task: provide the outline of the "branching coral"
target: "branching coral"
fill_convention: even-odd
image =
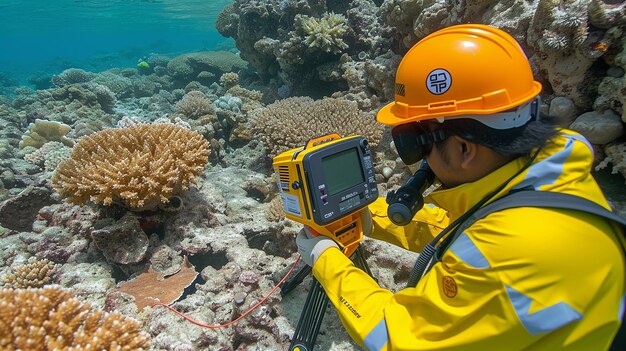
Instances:
[[[98,204],[108,205],[118,203],[135,210],[147,210],[156,208],[160,203],[167,203],[169,198],[186,190],[202,172],[208,160],[209,152],[209,144],[200,134],[172,124],[147,124],[118,129],[109,129],[94,133],[81,139],[73,149],[69,159],[62,162],[58,167],[52,179],[52,183],[58,192],[72,204],[85,204],[88,200]]]
[[[51,277],[55,269],[56,265],[52,262],[46,259],[40,260],[34,257],[30,257],[27,264],[17,267],[15,272],[3,277],[1,281],[4,285],[6,287],[18,289],[29,288],[39,288],[51,282]]]
[[[343,136],[359,134],[364,135],[374,147],[380,142],[383,128],[375,120],[371,115],[365,114],[360,111],[356,102],[341,99],[327,98],[320,100],[314,100],[308,97],[294,97],[275,102],[264,108],[255,110],[250,113],[250,118],[252,130],[255,136],[264,143],[270,151],[270,155],[274,156],[288,149],[304,145],[309,140],[314,137],[330,133],[337,133]]]
[[[0,349],[9,351],[20,350],[108,350],[132,351],[147,350],[149,346],[149,335],[142,331],[140,322],[117,313],[109,313],[93,309],[89,304],[84,304],[72,297],[71,293],[56,286],[37,289],[0,289]]]
[[[303,33],[305,42],[310,49],[314,48],[324,52],[337,54],[348,47],[343,38],[347,31],[346,17],[332,13],[327,13],[320,19],[311,17],[304,15],[296,15],[294,24],[298,32]]]

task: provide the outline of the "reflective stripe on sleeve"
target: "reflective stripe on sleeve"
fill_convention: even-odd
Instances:
[[[454,242],[451,246],[449,250],[453,252],[458,258],[467,264],[475,268],[489,268],[490,265],[484,256],[478,248],[469,237],[466,233],[462,233]]]
[[[378,351],[382,349],[388,341],[388,336],[385,319],[383,318],[368,334],[363,341],[366,348],[371,351]]]
[[[532,301],[532,299],[517,291],[510,286],[506,286],[506,290],[517,315],[522,324],[530,334],[547,333],[562,327],[570,323],[581,319],[582,315],[565,302],[560,302],[529,314]]]

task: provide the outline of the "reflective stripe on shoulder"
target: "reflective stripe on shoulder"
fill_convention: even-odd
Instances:
[[[371,351],[375,350],[378,351],[382,349],[387,344],[388,340],[388,334],[385,319],[383,318],[369,333],[364,339],[363,341],[366,348]]]
[[[550,184],[554,184],[563,172],[563,168],[565,163],[571,154],[574,148],[574,143],[576,139],[571,135],[567,135],[568,138],[563,148],[557,152],[542,160],[530,166],[524,180],[512,188],[515,189],[521,189],[530,186],[537,190],[542,186]]]
[[[478,248],[466,233],[462,233],[454,242],[450,247],[449,250],[453,252],[458,258],[467,264],[475,268],[489,268],[490,264]]]
[[[563,302],[560,302],[537,311],[530,313],[532,299],[517,291],[510,286],[506,286],[506,290],[517,315],[522,324],[530,334],[534,334],[547,333],[562,327],[570,323],[581,319],[582,315],[569,305]]]

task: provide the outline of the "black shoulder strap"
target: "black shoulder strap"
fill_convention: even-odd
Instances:
[[[532,191],[520,191],[512,193],[485,206],[476,211],[469,219],[462,224],[466,228],[474,222],[486,216],[487,214],[509,208],[522,207],[556,208],[576,210],[593,214],[611,220],[620,224],[626,227],[626,219],[610,211],[594,202],[578,196],[563,193],[544,191]]]
[[[591,201],[578,196],[568,194],[545,191],[521,190],[509,194],[477,210],[456,228],[454,230],[453,234],[448,236],[437,250],[436,259],[440,260],[447,249],[457,238],[462,233],[476,221],[485,217],[491,213],[510,208],[527,207],[570,209],[593,214],[621,224],[622,229],[622,233],[625,233],[626,225],[626,219]],[[626,255],[626,248],[622,248]]]

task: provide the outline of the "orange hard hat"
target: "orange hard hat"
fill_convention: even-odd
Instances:
[[[396,73],[395,101],[383,107],[377,114],[377,120],[381,123],[392,126],[412,122],[444,117],[467,115],[486,115],[510,109],[531,101],[541,92],[541,84],[535,81],[528,61],[522,49],[512,36],[498,28],[477,24],[466,24],[451,26],[433,33],[421,40],[408,51],[400,63]]]

